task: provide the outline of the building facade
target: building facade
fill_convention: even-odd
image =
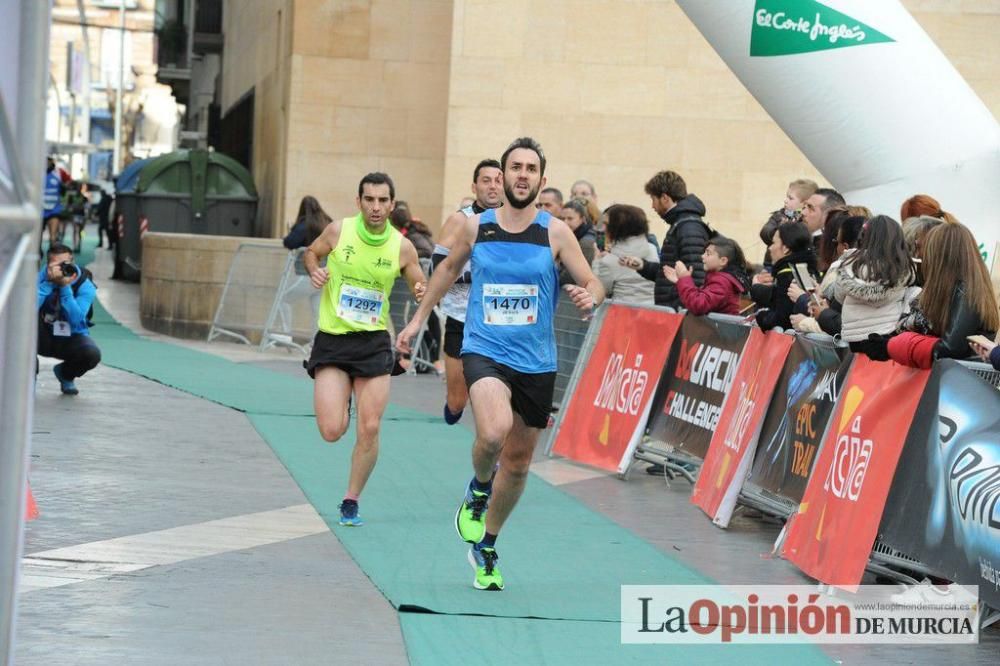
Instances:
[[[482,157],[498,157],[512,138],[527,134],[539,139],[547,153],[549,183],[567,192],[573,180],[584,178],[595,183],[601,207],[618,201],[649,207],[642,185],[659,169],[674,169],[706,204],[713,227],[736,238],[755,260],[764,249],[756,233],[771,211],[781,206],[787,182],[798,177],[822,178],[734,76],[672,0],[510,0],[502,4],[480,0],[260,0],[254,3],[226,1],[219,105],[222,125],[229,123],[228,145],[249,149],[249,163],[261,195],[261,234],[283,235],[303,195],[315,195],[333,217],[353,214],[358,179],[369,170],[388,171],[415,213],[434,229],[468,192],[473,166]],[[1000,6],[956,0],[903,0],[909,10],[993,112],[1000,113],[1000,39]],[[811,98],[808,80],[802,82],[803,112],[824,101]],[[648,211],[655,232],[662,237],[663,225]],[[915,104],[934,91],[913,91]]]
[[[114,146],[114,117],[120,69],[123,74],[123,125],[121,134],[123,163],[168,152],[176,146],[179,115],[177,104],[169,88],[156,81],[155,0],[125,0],[124,61],[120,60],[121,25],[120,0],[54,0],[52,13],[46,138],[53,150],[71,163],[74,176],[107,181],[115,171],[111,163]]]

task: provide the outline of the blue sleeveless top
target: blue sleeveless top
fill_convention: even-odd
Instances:
[[[539,211],[531,224],[522,233],[511,233],[501,228],[497,221],[495,208],[482,212],[476,241],[471,254],[472,284],[466,317],[462,354],[480,354],[523,373],[534,374],[557,371],[557,359],[554,328],[554,315],[559,293],[558,274],[549,243],[548,227],[551,217],[546,211]]]

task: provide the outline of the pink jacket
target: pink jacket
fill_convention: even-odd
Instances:
[[[727,314],[740,314],[740,295],[746,290],[738,279],[727,271],[714,271],[706,274],[704,285],[698,288],[691,276],[681,278],[676,285],[683,306],[693,315],[699,316],[713,312]]]

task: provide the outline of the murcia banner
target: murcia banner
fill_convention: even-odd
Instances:
[[[571,459],[611,471],[623,472],[631,459],[632,451],[642,433],[650,405],[675,336],[681,325],[684,315],[612,304],[605,314],[598,339],[565,410],[561,410],[553,452]]]
[[[698,506],[721,528],[728,527],[741,488],[758,442],[761,427],[777,381],[795,339],[791,336],[775,332],[764,333],[755,327],[751,332],[743,352],[741,362],[735,376],[733,387],[723,407],[718,426],[712,437],[708,452],[694,488],[691,501]]]
[[[875,539],[894,473],[916,409],[931,371],[905,367],[892,362],[878,362],[857,354],[834,414],[833,419],[798,510],[789,523],[782,553],[807,574],[821,582],[849,589],[856,587],[860,581]]]
[[[744,325],[702,317],[686,316],[663,371],[663,380],[657,388],[653,401],[647,428],[652,443],[644,444],[646,448],[659,448],[656,443],[661,443],[668,449],[680,450],[689,455],[704,459],[721,414],[723,403],[731,388],[750,328]]]
[[[751,30],[750,57],[791,55],[877,43],[894,42],[892,38],[854,18],[813,0],[757,0]]]

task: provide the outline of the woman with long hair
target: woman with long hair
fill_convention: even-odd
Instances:
[[[917,289],[914,285],[916,277],[915,268],[905,244],[900,224],[888,216],[878,215],[868,221],[864,226],[857,250],[844,259],[838,273],[834,290],[835,298],[843,304],[841,320],[841,336],[855,353],[864,353],[876,360],[888,360],[886,345],[890,336],[895,332],[900,318]]]
[[[307,195],[301,200],[295,222],[289,232],[282,241],[287,249],[292,250],[309,246],[320,236],[322,232],[332,221],[330,217],[323,209],[315,197]]]
[[[838,236],[841,225],[845,219],[851,216],[846,207],[833,207],[827,214],[827,218],[823,228],[818,251],[817,262],[818,268],[821,274],[825,275],[831,265],[838,257]]]
[[[924,288],[900,326],[911,335],[903,334],[889,346],[890,355],[898,362],[919,367],[929,367],[934,360],[942,358],[966,358],[974,354],[967,337],[978,334],[991,339],[1000,327],[1000,312],[989,274],[979,253],[976,241],[970,230],[962,224],[941,224],[928,233],[923,248]]]

